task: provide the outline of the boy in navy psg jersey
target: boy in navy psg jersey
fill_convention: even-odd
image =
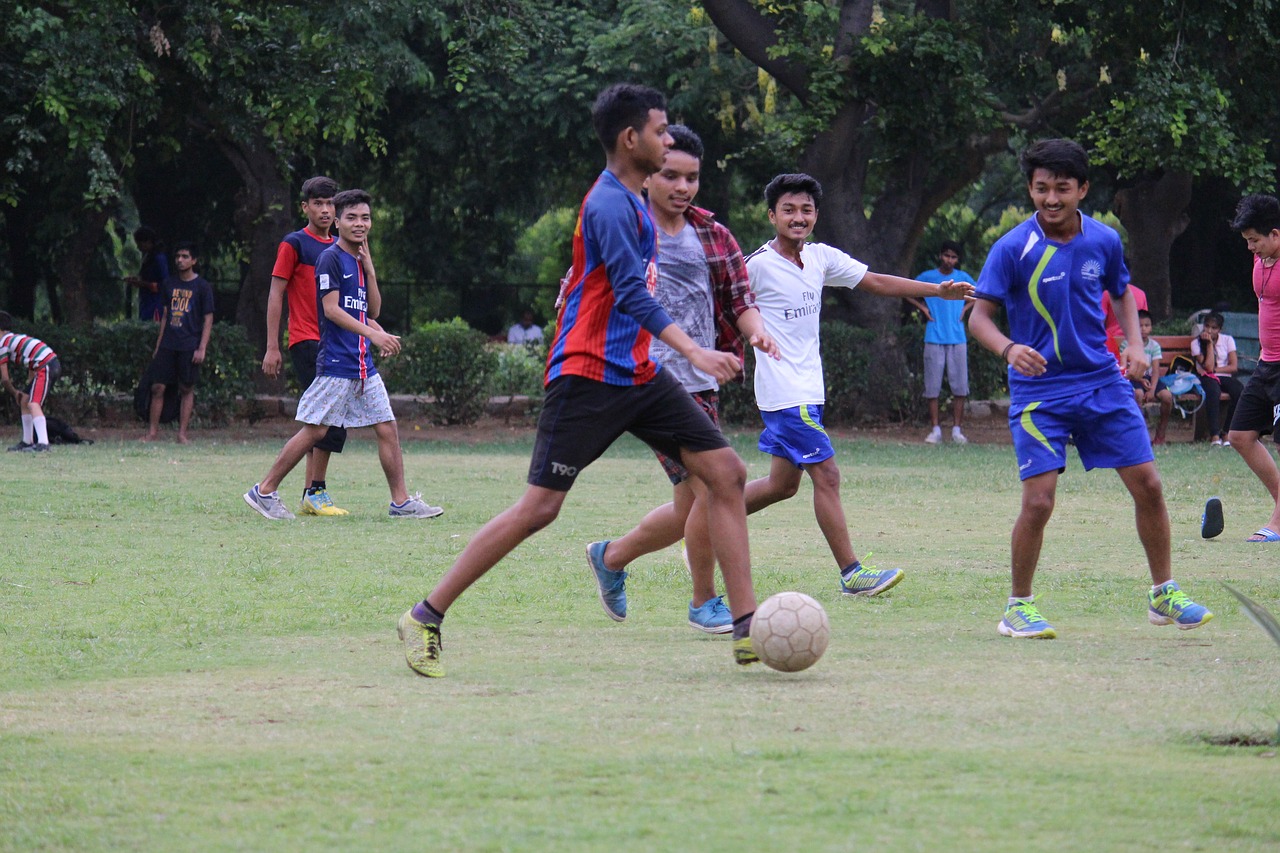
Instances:
[[[722,570],[734,620],[734,657],[742,665],[757,661],[750,648],[749,625],[756,604],[751,580],[743,488],[747,469],[706,414],[674,377],[649,358],[650,341],[655,336],[721,383],[734,378],[740,366],[736,355],[699,347],[651,296],[656,282],[656,231],[641,193],[646,178],[660,170],[672,140],[667,131],[666,104],[662,94],[643,86],[619,83],[604,90],[593,105],[593,125],[606,154],[606,167],[584,200],[574,234],[574,258],[548,359],[545,396],[525,492],[517,502],[485,525],[472,539],[428,596],[401,617],[397,627],[410,669],[425,677],[443,677],[440,625],[448,608],[471,585],[528,537],[554,521],[577,475],[626,431],[680,462],[707,485],[712,546]],[[611,594],[613,579],[597,577],[602,599]]]
[[[334,216],[333,197],[339,192],[336,182],[326,176],[315,176],[304,182],[301,191],[301,211],[308,221],[306,226],[285,236],[280,244],[272,273],[267,312],[267,342],[262,364],[263,373],[273,378],[278,375],[282,360],[280,348],[280,322],[286,298],[288,307],[288,341],[290,360],[300,387],[304,392],[315,379],[319,341],[318,300],[315,277],[315,266],[321,253],[332,245],[335,239],[331,232]],[[347,515],[347,511],[336,506],[327,491],[326,476],[331,453],[341,453],[346,441],[345,428],[334,425],[307,455],[305,483],[301,510],[304,515],[331,516]]]
[[[431,518],[444,512],[407,493],[397,428],[386,390],[372,360],[371,343],[385,358],[400,352],[400,338],[385,332],[373,319],[380,313],[381,299],[367,238],[371,225],[371,197],[364,190],[346,190],[333,197],[339,237],[335,244],[322,252],[316,264],[316,279],[320,300],[320,344],[317,359],[317,376],[298,403],[297,419],[305,425],[285,445],[266,476],[243,496],[247,504],[268,519],[293,519],[276,492],[281,481],[332,427],[373,427],[378,443],[379,457],[391,492],[390,517]]]
[[[1107,349],[1101,297],[1108,292],[1129,344],[1119,358],[1129,379],[1140,379],[1148,366],[1119,234],[1078,210],[1088,190],[1088,160],[1083,148],[1070,140],[1052,139],[1032,143],[1020,160],[1037,214],[996,241],[980,276],[969,327],[976,340],[1009,363],[1010,425],[1022,486],[1022,505],[1012,533],[1012,591],[997,631],[1007,637],[1054,639],[1056,632],[1035,606],[1032,585],[1046,526],[1052,514],[1059,474],[1064,470],[1067,443],[1073,440],[1085,468],[1113,467],[1134,499],[1138,532],[1148,560],[1153,585],[1148,597],[1150,623],[1193,629],[1213,619],[1208,609],[1190,600],[1171,577],[1170,523],[1144,419],[1134,401],[1130,384]],[[1007,337],[995,323],[1001,303],[1006,310],[1011,334]]]

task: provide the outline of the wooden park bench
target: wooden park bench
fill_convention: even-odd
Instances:
[[[1182,355],[1194,359],[1191,353],[1192,335],[1153,335],[1152,338],[1161,346],[1162,356],[1160,362],[1160,377],[1166,376],[1175,357]],[[1205,410],[1202,406],[1192,417],[1194,441],[1206,441],[1211,439]],[[1199,395],[1194,394],[1185,394],[1176,399],[1179,401],[1194,404]],[[1221,403],[1226,403],[1231,399],[1227,393],[1223,392],[1219,394]]]

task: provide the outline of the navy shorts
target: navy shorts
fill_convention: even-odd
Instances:
[[[1074,443],[1085,469],[1127,467],[1153,461],[1154,457],[1144,417],[1136,403],[1129,382],[1117,373],[1116,380],[1104,386],[1070,397],[1013,405],[1009,411],[1009,422],[1021,480],[1055,470],[1060,472],[1065,469],[1066,449],[1069,438]]]
[[[181,351],[161,348],[156,353],[151,366],[150,375],[152,384],[177,385],[187,388],[192,388],[199,382],[200,366],[193,361],[194,351]]]
[[[728,442],[710,418],[669,371],[660,371],[652,381],[642,385],[617,386],[577,376],[560,376],[547,385],[528,477],[529,484],[567,493],[579,473],[600,456],[625,432],[630,432],[656,451],[679,460],[683,451],[701,452],[728,447]]]
[[[289,346],[289,353],[295,376],[304,394],[316,378],[316,367],[319,348],[319,341],[307,340]],[[313,448],[338,454],[342,452],[347,436],[346,428],[341,426],[330,426],[324,437]]]
[[[821,462],[834,456],[834,450],[822,420],[824,406],[808,404],[775,411],[760,411],[765,427],[758,441],[758,447],[762,452],[789,460],[798,467]]]

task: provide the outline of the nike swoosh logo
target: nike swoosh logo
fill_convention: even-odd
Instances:
[[[355,274],[344,274],[342,277],[345,279],[347,279],[353,276]]]

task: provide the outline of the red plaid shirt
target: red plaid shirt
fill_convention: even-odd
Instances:
[[[737,321],[744,312],[755,307],[754,296],[749,287],[749,278],[743,255],[736,240],[726,227],[714,221],[714,213],[691,205],[685,214],[702,244],[708,264],[713,300],[713,310],[717,323],[716,349],[735,354],[741,363],[744,357],[744,340],[737,326]],[[743,377],[741,371],[736,380],[741,381]]]

